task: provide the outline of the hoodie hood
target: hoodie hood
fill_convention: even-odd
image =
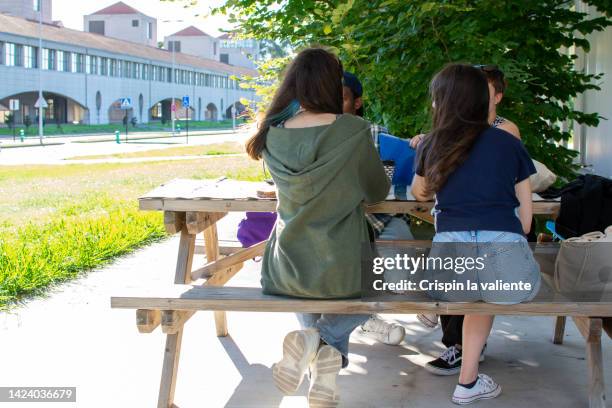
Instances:
[[[355,116],[345,114],[329,125],[306,128],[283,128],[271,127],[267,135],[266,147],[262,153],[265,162],[279,190],[292,201],[301,204],[305,204],[320,193],[337,175],[353,155],[360,143],[366,143],[371,133],[369,122]]]

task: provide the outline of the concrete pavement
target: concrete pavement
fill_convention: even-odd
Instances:
[[[105,268],[91,272],[80,279],[60,286],[45,299],[34,299],[9,313],[0,314],[0,384],[4,386],[77,386],[77,404],[54,403],[53,407],[156,407],[165,337],[158,329],[152,334],[139,334],[135,327],[135,311],[110,309],[109,297],[125,287],[164,286],[173,281],[178,238],[174,237],[138,251]],[[212,313],[200,312],[187,323],[183,341],[175,401],[178,407],[233,408],[306,407],[306,384],[292,397],[284,397],[273,386],[270,366],[280,358],[282,339],[287,332],[299,327],[295,316],[285,313],[228,313],[230,337],[219,339],[215,335]],[[587,406],[587,376],[584,343],[573,324],[568,324],[564,345],[552,345],[553,319],[546,317],[498,317],[488,343],[487,358],[481,366],[482,371],[494,377],[503,386],[502,397],[473,405],[485,408],[571,408]],[[351,338],[351,365],[341,372],[339,381],[343,408],[454,408],[449,399],[457,377],[436,377],[424,371],[421,366],[442,351],[439,330],[427,330],[413,316],[389,315],[383,317],[403,323],[408,331],[405,342],[397,347],[378,344],[356,331]],[[259,264],[249,260],[244,268],[229,284],[235,286],[256,286],[259,280]],[[612,342],[605,338],[603,346],[607,395],[612,395]],[[233,213],[220,221],[220,239],[233,239],[241,214]],[[17,403],[2,406],[37,407],[41,404]],[[194,264],[202,265],[205,259],[197,255]]]
[[[191,145],[202,145],[232,141],[243,142],[248,137],[248,133],[244,131],[238,132],[218,131],[216,132],[207,132],[196,135],[190,135],[188,145],[187,145],[185,135],[162,139],[134,140],[127,143],[118,144],[114,142],[80,143],[84,139],[76,138],[68,138],[64,140],[65,144],[46,146],[37,146],[18,148],[0,149],[0,165],[27,165],[74,164],[78,161],[64,159],[77,156],[97,155],[135,152]],[[165,158],[160,157],[156,158],[117,159],[115,158],[81,161],[90,164],[102,162],[126,162],[172,160],[177,158]],[[196,156],[192,158],[201,158],[201,156]],[[185,160],[184,156],[181,160]]]

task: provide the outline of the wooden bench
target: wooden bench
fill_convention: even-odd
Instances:
[[[373,302],[354,300],[313,301],[263,295],[259,288],[239,288],[223,287],[241,268],[245,261],[263,253],[264,243],[243,249],[230,248],[226,257],[221,258],[216,223],[231,211],[276,211],[276,199],[257,199],[256,190],[261,187],[261,183],[236,182],[227,180],[217,181],[174,180],[140,198],[139,205],[142,210],[164,211],[164,224],[169,234],[180,233],[179,247],[173,286],[158,292],[144,289],[137,293],[111,297],[111,307],[136,309],[136,321],[139,332],[150,333],[158,327],[166,334],[158,408],[172,407],[183,331],[185,324],[194,313],[203,310],[214,311],[217,336],[228,335],[225,311],[358,313],[407,313],[468,314],[472,313],[518,315],[559,316],[555,333],[556,342],[561,341],[564,316],[571,316],[587,341],[587,357],[589,368],[589,402],[591,408],[605,408],[601,339],[602,328],[610,332],[612,303],[532,302],[518,305],[506,306],[478,303],[465,304],[436,302],[426,299],[415,301],[398,301],[392,298]],[[432,204],[417,202],[409,196],[401,200],[387,201],[366,207],[366,211],[382,213],[411,213],[426,218]],[[534,213],[554,216],[558,210],[559,202],[543,200],[534,195]],[[204,234],[206,264],[193,269],[196,234]]]

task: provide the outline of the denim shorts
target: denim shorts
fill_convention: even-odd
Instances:
[[[525,237],[517,233],[500,231],[457,231],[459,232],[436,232],[428,258],[452,259],[456,262],[453,269],[439,268],[439,265],[423,270],[423,276],[429,282],[436,281],[442,283],[462,283],[463,285],[449,290],[448,286],[443,289],[437,288],[428,290],[429,295],[438,300],[460,302],[471,302],[480,301],[499,304],[514,304],[532,300],[537,294],[541,286],[540,268]],[[470,258],[480,260],[479,266],[471,269],[457,268],[458,262]]]

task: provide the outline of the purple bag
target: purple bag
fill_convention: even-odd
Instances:
[[[248,247],[268,239],[276,221],[277,216],[275,212],[246,212],[246,216],[238,225],[237,237],[243,247]]]

